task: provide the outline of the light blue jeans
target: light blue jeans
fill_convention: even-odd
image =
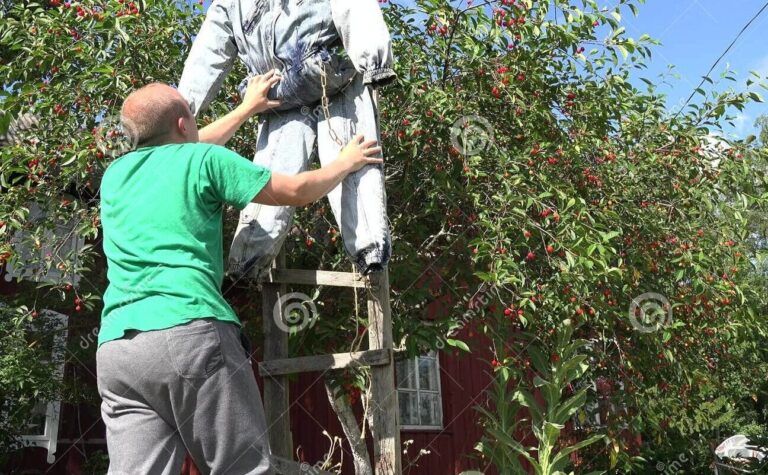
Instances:
[[[205,109],[218,92],[224,79],[238,58],[246,66],[249,76],[264,74],[273,69],[279,69],[284,79],[270,92],[270,98],[283,100],[282,110],[309,105],[320,100],[322,90],[320,80],[321,70],[327,71],[328,94],[333,95],[349,85],[357,74],[362,75],[364,84],[379,86],[395,80],[390,34],[377,0],[214,0],[208,9],[205,20],[190,50],[178,88],[195,114]],[[241,89],[246,83],[246,77],[241,84]]]
[[[280,173],[295,174],[307,169],[316,144],[321,165],[336,159],[342,146],[331,139],[329,130],[334,130],[344,145],[358,132],[368,139],[379,138],[376,113],[370,90],[395,79],[390,35],[377,0],[214,0],[188,55],[178,89],[197,116],[216,95],[237,58],[248,68],[249,76],[263,74],[276,67],[284,78],[270,93],[270,97],[284,100],[279,110],[263,116],[260,121],[255,162]],[[367,273],[386,266],[391,251],[382,166],[368,166],[349,176],[329,194],[331,207],[341,231],[346,251],[362,272]],[[271,207],[252,204],[242,211],[229,258],[228,273],[236,278],[247,274],[257,279],[276,255],[288,231],[294,212],[292,207]],[[324,70],[326,78],[331,120],[326,120],[317,105],[323,93],[321,79]],[[248,83],[246,77],[241,83],[241,89]]]
[[[342,147],[356,134],[362,134],[367,138],[380,140],[377,121],[377,114],[370,87],[365,84],[359,74],[353,83],[329,101],[330,120],[326,120],[320,106],[273,112],[262,116],[259,125],[257,148],[254,163],[267,167],[275,172],[292,175],[307,170],[316,144],[320,162],[322,166],[336,159]],[[328,194],[331,209],[340,228],[346,252],[352,259],[360,272],[365,274],[382,269],[388,262],[391,252],[391,240],[387,217],[383,165],[368,165],[347,177]],[[228,273],[236,278],[244,276],[259,278],[268,267],[279,251],[292,223],[295,208],[284,206],[269,206],[251,203],[242,211],[229,254]],[[341,141],[341,145],[332,138],[331,129]]]

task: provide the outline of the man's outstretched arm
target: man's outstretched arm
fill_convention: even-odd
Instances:
[[[228,114],[205,127],[199,131],[199,141],[224,146],[243,124],[254,115],[278,106],[282,102],[268,99],[267,94],[272,87],[279,82],[281,78],[276,71],[271,71],[263,75],[255,76],[251,79],[241,104]]]

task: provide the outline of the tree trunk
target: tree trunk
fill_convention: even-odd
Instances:
[[[351,448],[356,475],[374,475],[370,461],[370,456],[359,426],[351,406],[344,392],[339,397],[335,397],[333,389],[330,384],[327,376],[323,381],[332,408],[336,414]]]

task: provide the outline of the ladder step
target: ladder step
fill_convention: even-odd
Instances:
[[[344,287],[367,288],[368,278],[358,273],[316,270],[294,269],[276,268],[271,270],[264,278],[262,282],[266,283],[310,285],[319,285]]]
[[[278,474],[285,475],[334,475],[330,472],[324,471],[306,463],[300,463],[273,455],[271,455],[270,458],[271,464]]]
[[[364,351],[300,357],[265,361],[259,364],[259,372],[261,376],[277,376],[289,374],[347,368],[348,367],[373,366],[381,366],[389,364],[392,359],[392,352],[389,348]]]

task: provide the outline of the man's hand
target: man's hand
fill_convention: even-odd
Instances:
[[[273,172],[269,181],[253,200],[254,202],[271,206],[303,206],[320,199],[332,190],[349,174],[358,170],[366,165],[383,163],[383,159],[373,157],[381,154],[381,148],[377,146],[377,140],[366,141],[362,135],[357,135],[341,152],[337,159],[319,169],[300,173],[296,175],[285,175]]]
[[[342,161],[350,172],[356,171],[366,165],[373,164],[379,164],[383,163],[383,159],[374,157],[381,154],[382,148],[376,145],[379,143],[375,140],[366,141],[362,135],[356,135],[341,151],[337,160]]]
[[[281,105],[282,101],[268,99],[268,94],[271,88],[275,86],[282,78],[275,69],[263,75],[257,75],[250,79],[241,105],[250,115],[257,114]]]
[[[280,105],[281,101],[267,99],[269,90],[282,79],[275,69],[263,75],[255,76],[250,79],[242,102],[236,109],[200,130],[199,137],[200,142],[225,145],[240,127],[255,114],[260,113]]]

